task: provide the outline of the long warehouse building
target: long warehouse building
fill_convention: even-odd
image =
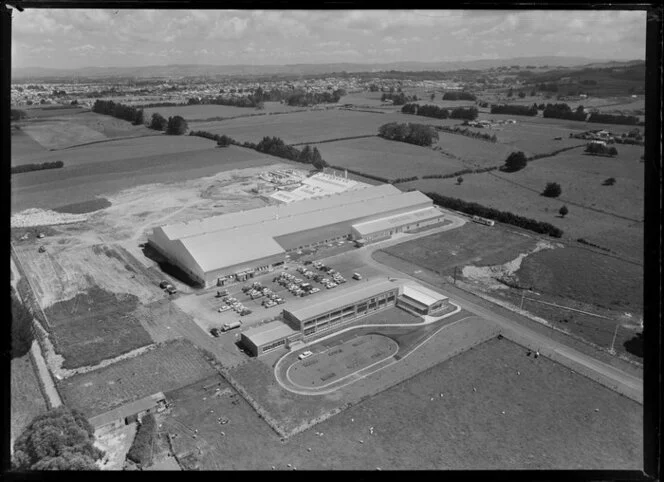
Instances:
[[[147,239],[151,246],[195,280],[203,285],[224,284],[227,280],[240,281],[285,262],[288,252],[345,239],[369,242],[387,238],[395,233],[442,222],[445,216],[427,196],[417,191],[403,192],[391,185],[380,185],[307,200],[214,216],[194,221],[157,227]]]

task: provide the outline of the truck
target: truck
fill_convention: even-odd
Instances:
[[[227,323],[222,326],[222,331],[226,332],[236,328],[239,328],[242,324],[242,322],[240,321],[234,321],[236,322]]]
[[[309,283],[302,283],[300,286],[302,290],[307,291],[311,291],[312,287],[313,286]]]

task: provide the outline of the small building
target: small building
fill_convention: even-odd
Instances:
[[[300,337],[300,332],[295,330],[287,324],[280,320],[276,320],[257,327],[253,327],[241,333],[240,343],[254,356],[259,356],[286,345],[290,341],[294,341]]]
[[[167,405],[166,398],[163,393],[159,392],[149,396],[121,406],[117,408],[96,416],[90,418],[89,421],[95,430],[102,428],[114,428],[129,424],[135,421],[140,421],[142,417],[150,413],[160,412],[166,409]]]
[[[446,309],[450,306],[448,297],[427,288],[418,284],[405,284],[401,295],[397,301],[397,306],[420,315],[430,315],[442,310]]]

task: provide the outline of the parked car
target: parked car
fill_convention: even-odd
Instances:
[[[320,291],[320,289],[316,287],[314,287],[313,289],[312,287],[311,293],[316,293]]]
[[[221,313],[229,310],[230,308],[229,306],[225,305],[226,306],[219,307],[217,311]]]
[[[305,351],[299,355],[298,356],[299,359],[302,360],[307,358],[313,355],[314,354],[310,351],[309,350]]]
[[[166,288],[166,290],[169,294],[173,294],[177,293],[177,289],[173,286],[172,285],[168,285]]]
[[[163,280],[159,283],[159,287],[163,289],[164,289],[171,283],[167,282],[169,281]]]
[[[284,304],[286,301],[285,300],[281,298],[278,298],[275,300],[277,304]]]
[[[312,261],[308,260],[304,262],[304,265],[308,265],[312,264]]]
[[[215,337],[219,337],[221,333],[219,329],[217,328],[212,328],[210,331],[211,334]]]
[[[253,312],[249,309],[243,309],[240,314],[241,316],[245,316],[250,314]]]
[[[328,284],[330,281],[330,279],[328,278],[323,278],[321,281],[322,284]]]
[[[362,276],[358,273],[353,273],[353,279],[357,280],[361,280],[362,278]]]

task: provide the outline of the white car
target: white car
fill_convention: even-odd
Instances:
[[[216,310],[221,313],[227,311],[231,309],[230,306],[226,305],[221,307]]]
[[[316,293],[320,291],[320,289],[316,287],[315,287],[311,289],[311,293]]]
[[[313,355],[314,354],[310,351],[309,350],[305,351],[299,355],[298,354],[298,359],[303,360]]]

